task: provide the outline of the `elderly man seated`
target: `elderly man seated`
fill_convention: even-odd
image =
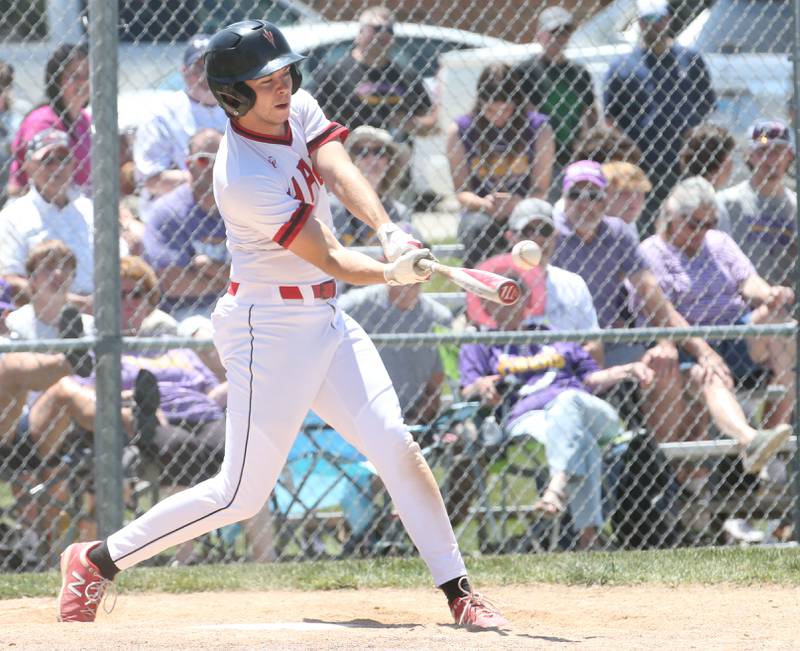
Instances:
[[[679,312],[692,325],[727,325],[786,321],[795,296],[789,287],[772,286],[760,277],[748,258],[728,235],[716,229],[717,219],[717,204],[713,187],[702,177],[692,177],[679,183],[671,192],[663,206],[656,234],[643,242],[640,251],[659,283],[662,290]],[[775,429],[757,430],[751,427],[733,392],[732,384],[719,375],[707,373],[695,360],[684,354],[683,361],[693,363],[685,375],[678,370],[669,375],[662,374],[656,378],[657,389],[673,407],[673,412],[681,425],[675,432],[688,430],[691,438],[704,438],[706,422],[688,404],[692,398],[699,398],[706,406],[714,423],[722,433],[737,440],[741,444],[745,472],[756,474],[791,435],[789,423],[794,405],[794,370],[796,353],[793,338],[758,337],[747,340],[726,340],[709,342],[727,364],[736,378],[747,376],[760,364],[771,370],[775,381],[785,385],[788,390],[766,418],[766,425]]]

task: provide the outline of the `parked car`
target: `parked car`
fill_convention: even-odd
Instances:
[[[786,117],[792,92],[792,68],[790,57],[793,40],[791,3],[787,0],[718,0],[687,23],[675,37],[679,43],[699,50],[707,63],[718,100],[712,120],[729,128],[736,137],[743,139],[750,124],[759,116]],[[638,38],[635,0],[616,0],[576,29],[566,53],[569,58],[586,66],[592,75],[597,96],[601,98],[604,78],[612,60],[631,51]],[[469,111],[474,101],[476,84],[482,67],[497,62],[516,63],[540,52],[538,44],[501,46],[442,55],[438,82],[441,110],[439,116],[443,128],[458,115]],[[452,189],[440,188],[441,193]]]

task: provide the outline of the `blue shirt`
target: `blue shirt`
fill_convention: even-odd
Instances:
[[[209,215],[196,204],[188,183],[180,186],[158,199],[153,205],[145,229],[143,240],[144,258],[158,272],[170,267],[187,267],[196,255],[206,255],[217,262],[227,262],[228,256],[225,241],[226,236],[224,222],[216,211]],[[165,297],[162,301],[162,309],[169,312],[185,306],[204,311],[212,306],[218,297],[216,293],[204,294],[199,283],[197,289],[189,296],[179,299]]]
[[[644,154],[648,169],[671,168],[677,159],[686,130],[700,123],[713,110],[716,99],[708,71],[699,53],[674,44],[668,51],[661,55],[656,55],[639,47],[612,62],[606,77],[604,92],[605,111],[627,135],[635,141]]]

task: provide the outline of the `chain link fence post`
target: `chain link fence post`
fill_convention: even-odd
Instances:
[[[122,479],[122,426],[120,410],[121,366],[119,247],[119,222],[118,213],[119,191],[119,151],[117,119],[117,78],[118,12],[117,3],[103,0],[90,0],[89,5],[89,30],[93,125],[92,152],[92,180],[95,223],[95,282],[94,305],[98,341],[96,347],[97,406],[94,439],[98,528],[100,535],[106,535],[123,526]]]
[[[793,119],[793,126],[795,137],[795,143],[800,142],[800,129],[798,125],[797,103],[800,96],[800,63],[798,59],[800,55],[800,0],[793,0],[793,45],[792,54],[793,76],[793,97],[792,101]],[[793,536],[794,540],[800,542],[800,410],[795,406],[794,415],[794,434],[799,439],[793,457],[794,491],[794,517]],[[795,256],[795,276],[794,289],[796,297],[800,296],[800,256]],[[795,386],[796,396],[800,397],[800,383],[797,379],[800,375],[800,367],[796,359],[795,374]],[[796,177],[800,172],[800,160],[795,155],[794,166]],[[795,320],[800,319],[800,305],[795,301]],[[795,335],[795,341],[800,343],[800,328],[798,328]],[[800,232],[800,217],[798,217],[798,227],[797,231]],[[800,404],[796,400],[796,405]]]

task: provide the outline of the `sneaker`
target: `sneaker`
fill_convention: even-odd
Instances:
[[[143,446],[147,446],[152,443],[155,437],[158,421],[156,413],[160,405],[161,396],[156,376],[145,368],[138,372],[134,386],[134,429],[138,438],[136,442]]]
[[[742,452],[742,463],[746,474],[757,474],[790,437],[793,429],[786,423],[773,429],[765,430],[758,430],[757,434]]]
[[[495,606],[479,593],[465,591],[464,596],[457,598],[450,602],[450,609],[456,625],[461,626],[485,629],[494,628],[505,628],[510,625]]]
[[[58,328],[60,338],[82,338],[85,334],[80,313],[77,308],[70,304],[68,304],[63,307],[59,316],[59,324]],[[89,377],[92,373],[94,369],[94,363],[87,348],[73,348],[64,353],[67,360],[77,375],[81,377]]]
[[[112,582],[102,576],[99,570],[88,558],[88,552],[102,543],[98,541],[82,543],[76,543],[69,545],[61,555],[62,586],[58,598],[58,622],[95,622],[98,607]],[[114,602],[110,608],[104,606],[105,612],[111,612]]]
[[[726,520],[723,525],[723,530],[733,541],[744,544],[758,544],[764,542],[766,536],[764,532],[758,530],[751,526],[747,520],[739,518],[732,518]]]

